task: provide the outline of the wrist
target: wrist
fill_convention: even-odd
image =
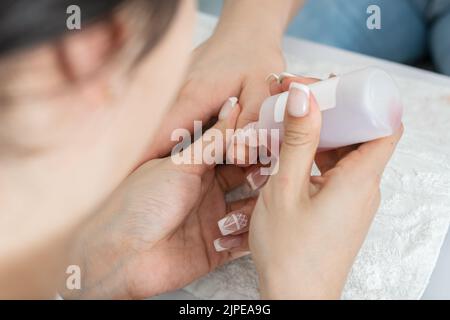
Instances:
[[[128,290],[125,271],[127,258],[123,256],[122,243],[120,236],[115,230],[114,226],[110,224],[110,216],[114,214],[119,208],[117,201],[110,201],[106,207],[80,229],[79,235],[70,251],[69,261],[68,265],[75,265],[80,267],[80,283],[81,285],[79,289],[69,289],[66,284],[67,274],[61,290],[59,292],[64,299],[107,299],[128,298]]]
[[[227,38],[229,40],[243,41],[247,47],[250,39],[252,43],[260,43],[277,47],[281,47],[281,43],[283,35],[292,14],[292,4],[293,0],[285,1],[261,0],[226,0],[224,5],[220,20],[215,31],[214,36]],[[264,32],[260,31],[264,28]]]
[[[222,30],[217,29],[211,37],[207,40],[208,46],[216,49],[219,48],[229,48],[233,50],[237,50],[240,52],[246,51],[247,52],[254,52],[259,55],[263,52],[267,54],[275,51],[280,57],[283,57],[282,42],[282,37],[278,37],[273,35],[264,35],[256,34],[247,29],[248,30],[220,29]]]
[[[79,267],[80,275],[80,288],[71,288],[67,286],[66,281],[70,275],[66,275],[63,284],[59,292],[64,299],[102,299],[127,298],[127,287],[124,275],[124,264],[121,258],[117,255],[114,243],[104,238],[104,234],[95,237],[91,237],[79,241],[76,246],[72,249],[71,258],[68,265],[74,265]]]

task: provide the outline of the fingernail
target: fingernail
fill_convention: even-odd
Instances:
[[[268,75],[265,80],[268,83],[272,83],[270,82],[277,81],[275,82],[280,83],[280,79],[279,75],[275,74],[276,73],[272,73]]]
[[[223,120],[227,118],[230,114],[233,109],[236,105],[238,101],[238,98],[234,97],[230,97],[225,103],[222,107],[219,114],[218,118],[219,120]]]
[[[290,84],[289,95],[287,102],[287,109],[289,114],[294,117],[302,117],[309,113],[310,88],[305,85],[298,83],[294,82]]]
[[[228,216],[218,221],[218,225],[221,232],[224,236],[228,235],[243,229],[247,226],[248,222],[248,217],[244,214],[240,212],[236,212],[236,213],[229,214]]]
[[[298,77],[294,75],[287,72],[282,72],[279,77],[279,81],[280,83],[286,78],[287,78]]]
[[[229,237],[224,237],[216,239],[213,243],[216,251],[220,252],[228,250],[239,247],[241,245],[242,241],[242,237],[240,236],[227,236]]]
[[[257,169],[250,173],[246,178],[248,183],[252,189],[253,190],[257,190],[264,186],[268,179],[268,176],[264,175],[261,174],[261,170],[262,169],[258,168]]]

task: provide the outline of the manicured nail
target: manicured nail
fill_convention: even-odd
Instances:
[[[289,114],[294,117],[302,117],[308,114],[309,110],[310,93],[310,89],[305,85],[298,83],[294,82],[290,84],[289,95],[287,102],[287,109]]]
[[[242,237],[240,236],[228,236],[226,237],[219,238],[215,240],[214,239],[214,243],[215,251],[220,252],[228,250],[239,247],[241,245],[242,241]]]
[[[221,232],[224,236],[228,235],[243,229],[247,226],[248,222],[248,217],[244,214],[240,212],[236,212],[236,213],[229,214],[228,216],[218,221],[218,225]]]
[[[236,105],[238,101],[238,98],[234,97],[230,97],[225,103],[222,107],[219,114],[218,118],[219,120],[223,120],[227,118],[230,114],[233,109]]]
[[[277,81],[275,82],[280,83],[280,76],[274,73],[272,73],[268,75],[265,80],[267,83],[271,83]]]
[[[279,77],[279,81],[280,83],[286,78],[298,77],[295,75],[291,74],[287,72],[282,72]]]
[[[253,190],[259,190],[267,181],[269,177],[269,176],[261,174],[261,170],[262,169],[258,168],[246,176],[246,178],[248,183],[252,189]]]

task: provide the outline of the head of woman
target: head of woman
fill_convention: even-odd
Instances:
[[[38,1],[18,0],[0,1],[0,191],[1,213],[9,222],[7,230],[0,230],[3,238],[32,238],[42,230],[60,230],[93,211],[142,160],[176,92],[188,60],[193,25],[194,7],[192,0],[42,0]],[[68,19],[76,19],[76,13],[80,13],[81,29],[70,30]],[[78,6],[72,11],[67,9],[74,4]]]

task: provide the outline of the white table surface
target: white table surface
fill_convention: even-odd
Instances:
[[[287,37],[284,40],[284,51],[289,54],[301,54],[302,59],[314,61],[326,60],[345,65],[365,65],[378,66],[392,73],[406,78],[417,79],[441,86],[450,87],[450,77],[424,70],[392,62],[363,55],[295,38]],[[448,233],[441,249],[440,256],[427,288],[422,298],[425,299],[450,299],[450,233]],[[210,26],[208,33],[201,34],[201,38],[204,39],[210,35],[216,23],[216,18],[212,16],[201,13],[198,18],[202,26],[206,25]],[[160,299],[191,299],[195,298],[190,294],[180,289],[179,291],[158,297]],[[197,30],[197,33],[205,31]]]

